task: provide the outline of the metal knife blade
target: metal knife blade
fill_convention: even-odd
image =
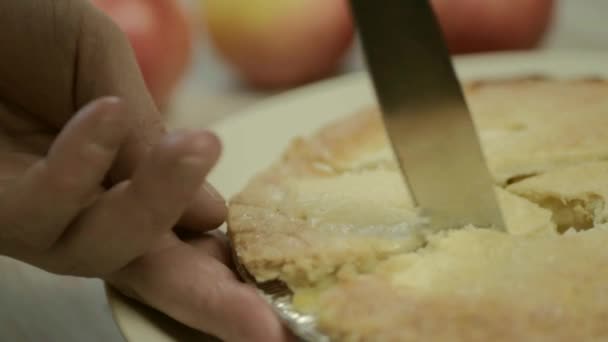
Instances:
[[[375,92],[382,112],[386,130],[400,165],[404,179],[418,207],[430,218],[431,226],[438,229],[455,228],[470,224],[482,227],[504,229],[503,219],[494,191],[492,178],[486,165],[474,124],[436,17],[428,0],[351,0],[351,8]]]

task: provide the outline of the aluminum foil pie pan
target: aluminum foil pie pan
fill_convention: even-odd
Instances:
[[[255,286],[262,297],[269,303],[280,318],[296,337],[305,342],[331,342],[330,338],[322,333],[317,328],[317,321],[315,316],[308,314],[301,313],[294,309],[292,302],[293,296],[293,292],[288,288],[286,284],[279,280],[273,280],[261,283],[257,282],[255,279],[241,263],[234,248],[231,248],[235,267],[240,277],[246,282]]]

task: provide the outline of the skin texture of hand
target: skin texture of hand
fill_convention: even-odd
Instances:
[[[284,341],[289,338],[272,311],[252,289],[239,282],[230,269],[224,237],[208,232],[223,222],[226,212],[224,201],[204,180],[220,156],[220,143],[211,133],[200,131],[167,133],[139,72],[133,54],[125,37],[113,23],[86,0],[20,0],[0,2],[0,253],[56,273],[103,278],[127,295],[143,302],[194,328],[213,334],[227,341]],[[188,232],[188,239],[179,239],[178,232]]]

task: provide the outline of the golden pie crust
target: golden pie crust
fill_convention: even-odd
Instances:
[[[332,123],[310,137],[294,139],[280,159],[249,182],[230,202],[228,230],[239,260],[258,281],[281,279],[295,292],[294,304],[300,309],[318,316],[320,329],[336,341],[608,341],[608,233],[606,201],[608,194],[608,82],[597,79],[556,79],[531,77],[515,79],[485,80],[466,84],[465,91],[496,186],[496,192],[508,226],[507,233],[471,227],[428,235],[419,233],[413,228],[421,220],[398,173],[377,111],[373,107]]]

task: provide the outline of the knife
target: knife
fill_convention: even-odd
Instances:
[[[458,228],[470,224],[484,228],[504,229],[503,218],[494,191],[493,180],[486,165],[482,149],[459,82],[437,20],[428,0],[351,0],[351,9],[374,90],[381,110],[385,128],[394,151],[404,180],[417,206],[430,220],[430,227],[438,229]]]

